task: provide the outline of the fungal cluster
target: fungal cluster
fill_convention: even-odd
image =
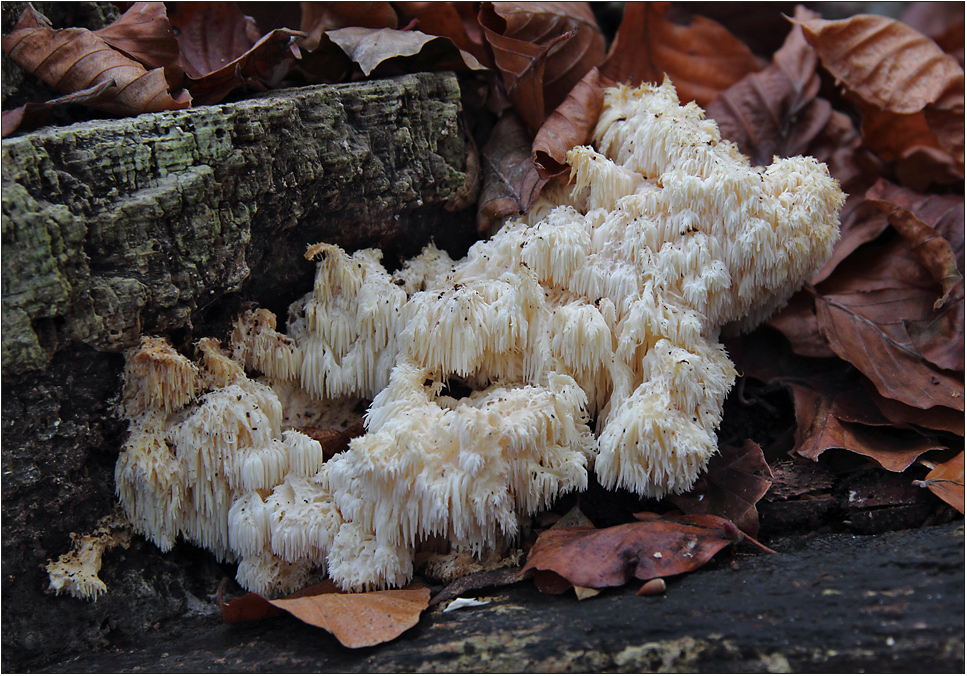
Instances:
[[[716,432],[735,371],[718,337],[723,329],[747,330],[777,309],[831,255],[844,196],[822,163],[803,157],[777,159],[768,167],[753,167],[693,102],[681,107],[672,84],[609,88],[591,146],[569,151],[570,184],[550,185],[527,214],[508,220],[493,238],[475,244],[459,262],[431,245],[392,275],[381,264],[377,249],[347,253],[328,243],[311,246],[306,257],[319,259],[313,291],[291,306],[285,334],[265,309],[241,315],[226,350],[210,339],[200,343],[201,363],[194,364],[157,339],[148,339],[129,357],[124,405],[133,430],[116,468],[119,499],[136,529],[166,549],[179,535],[239,564],[238,582],[254,592],[277,593],[299,588],[318,569],[347,591],[397,586],[410,580],[416,550],[428,540],[444,537],[455,554],[491,555],[514,540],[522,520],[569,491],[583,490],[593,470],[602,484],[654,497],[689,489],[716,450]],[[299,432],[291,408],[306,416],[344,398],[370,398],[365,434],[326,462],[318,443]],[[457,382],[470,394],[453,396]]]

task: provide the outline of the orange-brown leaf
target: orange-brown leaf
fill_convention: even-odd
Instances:
[[[704,108],[721,93],[749,74],[759,69],[756,59],[748,48],[717,22],[700,16],[681,16],[681,10],[664,2],[626,3],[621,25],[601,70],[602,75],[614,81],[636,85],[642,82],[661,82],[666,73],[671,79],[683,103],[694,100]]]
[[[745,533],[753,537],[758,534],[759,520],[755,505],[768,491],[772,483],[772,475],[761,448],[753,441],[747,440],[741,447],[725,445],[710,461],[704,476],[698,485],[687,493],[672,497],[672,502],[686,514],[711,514],[728,519]]]
[[[786,157],[808,153],[807,149],[829,122],[833,109],[827,100],[816,98],[821,83],[815,67],[819,61],[814,50],[805,40],[800,29],[794,25],[783,45],[773,56],[773,63],[762,71],[751,73],[725,91],[707,107],[707,115],[716,120],[723,137],[732,141],[758,165],[768,165],[775,155]],[[797,17],[819,16],[799,6],[797,10]]]
[[[484,2],[481,7],[479,21],[484,30],[484,36],[494,55],[494,62],[511,101],[532,134],[536,134],[549,112],[562,103],[573,88],[591,68],[599,64],[604,54],[604,39],[587,3],[524,2],[518,3]]]
[[[929,365],[914,348],[900,343],[879,324],[860,313],[856,307],[842,302],[834,296],[819,296],[816,301],[820,329],[837,355],[854,366],[870,379],[882,395],[921,409],[943,406],[964,411],[964,386],[962,376],[958,378],[950,372],[939,370]],[[889,313],[889,298],[884,298],[874,303],[881,311]],[[870,308],[862,308],[868,313]]]
[[[419,58],[408,63],[408,71],[458,69],[482,70],[483,66],[471,55],[458,49],[449,38],[430,35],[417,31],[406,31],[387,28],[375,29],[356,27],[349,27],[326,32],[326,36],[342,50],[362,71],[364,75],[369,75],[384,63],[393,60]]]
[[[633,577],[644,580],[678,574],[699,568],[723,547],[742,538],[736,526],[725,519],[710,515],[692,515],[645,522],[635,522],[603,529],[580,527],[551,528],[540,535],[530,553],[527,563],[522,570],[553,571],[578,587],[600,588],[623,585]]]
[[[500,118],[482,152],[483,180],[478,206],[478,232],[485,232],[499,219],[526,211],[537,197],[547,180],[540,177],[532,159],[529,134],[521,119],[511,111]]]
[[[598,68],[593,68],[573,89],[563,103],[554,110],[541,127],[532,144],[535,165],[541,178],[548,178],[566,172],[566,152],[577,146],[587,143],[599,116],[603,103],[603,94]]]
[[[799,22],[809,43],[814,45],[824,66],[853,93],[869,104],[899,114],[916,113],[940,100],[948,89],[959,88],[962,96],[964,74],[956,60],[944,53],[935,42],[900,22],[887,17],[861,14],[840,20],[809,19]]]
[[[295,596],[269,601],[274,606],[292,614],[304,622],[331,632],[345,646],[351,648],[367,647],[390,641],[418,623],[421,614],[428,606],[431,590],[418,583],[414,583],[402,589],[356,593],[343,593],[335,589],[312,595]]]
[[[32,128],[42,125],[48,111],[58,106],[78,104],[96,105],[99,101],[112,98],[114,83],[108,79],[86,89],[41,103],[29,102],[22,106],[2,113],[2,132],[0,138],[5,138],[17,130]]]
[[[964,515],[965,509],[964,451],[962,451],[954,458],[933,468],[927,475],[923,481],[916,481],[915,484],[927,488],[936,495]]]
[[[946,447],[935,438],[923,436],[915,432],[882,426],[875,426],[845,421],[836,415],[836,399],[832,400],[822,393],[803,385],[792,385],[798,425],[795,453],[815,461],[827,450],[841,449],[869,457],[889,471],[901,472],[911,465],[919,456],[928,451]]]
[[[172,27],[168,19],[164,3],[160,2],[136,2],[117,20],[94,33],[114,48],[149,68],[174,67],[179,61],[179,47]]]
[[[191,98],[186,91],[173,98],[169,92],[169,84],[161,67],[149,71],[140,63],[111,48],[104,40],[86,29],[75,28],[54,30],[46,19],[29,6],[23,13],[15,29],[3,38],[3,49],[15,61],[48,84],[68,94],[92,88],[105,81],[113,81],[115,86],[104,91],[96,102],[87,102],[92,106],[113,114],[126,115],[187,108],[191,103]]]

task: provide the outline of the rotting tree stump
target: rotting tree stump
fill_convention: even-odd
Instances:
[[[94,605],[48,595],[43,563],[70,550],[70,532],[85,532],[114,508],[113,466],[124,438],[124,427],[113,411],[125,350],[137,344],[142,334],[168,334],[183,350],[203,335],[222,337],[241,306],[253,302],[274,310],[284,322],[288,304],[310,290],[315,264],[303,258],[307,245],[328,240],[349,249],[379,245],[390,255],[413,255],[432,238],[461,255],[475,234],[472,208],[476,197],[475,152],[466,132],[459,82],[453,74],[416,74],[385,80],[287,90],[235,103],[44,129],[2,142],[3,586],[3,669],[20,669],[38,656],[97,645],[119,617],[139,618],[134,632],[187,610],[189,567],[214,567],[207,555],[188,547],[166,559],[139,541],[127,554],[149,556],[163,573],[147,579],[129,575]]]

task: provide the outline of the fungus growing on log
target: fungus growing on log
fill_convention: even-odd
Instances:
[[[212,371],[224,356],[209,344],[196,381],[183,374],[190,396],[140,394],[136,386],[127,388],[133,433],[118,464],[118,495],[136,527],[164,548],[180,533],[225,557],[240,557],[239,582],[262,593],[294,589],[316,565],[347,591],[402,585],[412,576],[414,554],[422,542],[446,537],[455,553],[491,555],[516,537],[520,521],[569,491],[582,490],[592,466],[602,484],[656,497],[689,489],[716,450],[716,430],[736,371],[718,340],[721,330],[748,330],[777,309],[831,255],[844,196],[823,165],[810,158],[775,159],[769,167],[753,167],[693,102],[680,107],[673,85],[608,88],[592,145],[568,152],[572,186],[550,185],[528,214],[508,220],[491,240],[476,243],[459,262],[432,246],[391,276],[374,249],[348,254],[329,244],[311,246],[306,257],[319,259],[313,291],[291,306],[286,335],[278,332],[273,315],[263,310],[241,316],[230,343],[234,360],[262,374],[267,386],[225,367]],[[372,397],[364,434],[326,463],[299,433],[282,431],[279,391],[287,398]],[[178,374],[192,372],[176,359],[165,357]],[[447,386],[469,388],[467,396],[450,396]]]

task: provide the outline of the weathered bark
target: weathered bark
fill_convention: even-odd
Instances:
[[[774,541],[780,552],[773,556],[723,551],[709,567],[668,581],[668,592],[656,597],[635,597],[636,585],[605,591],[599,596],[579,602],[572,593],[557,597],[541,595],[529,580],[509,588],[486,590],[473,595],[491,599],[491,604],[443,614],[439,608],[426,612],[418,625],[391,643],[368,649],[346,650],[329,634],[285,615],[253,624],[224,625],[212,603],[195,615],[166,624],[139,643],[101,652],[81,654],[45,667],[51,671],[100,672],[136,671],[317,672],[772,672],[962,672],[964,667],[964,532],[962,523],[872,536],[832,535]]]
[[[3,142],[3,374],[14,375],[46,367],[55,351],[74,341],[101,351],[119,351],[134,345],[142,332],[167,332],[191,327],[199,312],[222,296],[242,288],[254,269],[261,294],[273,295],[308,277],[313,266],[299,258],[308,243],[334,240],[350,248],[398,238],[426,239],[425,220],[441,206],[459,209],[468,205],[467,147],[461,125],[459,85],[453,76],[416,75],[351,85],[306,87],[239,103],[49,129]]]
[[[348,85],[307,87],[232,104],[46,129],[2,142],[3,280],[3,454],[3,668],[50,652],[49,637],[56,633],[60,650],[94,645],[124,615],[150,624],[186,612],[192,575],[203,586],[224,573],[216,567],[212,578],[197,573],[215,565],[209,555],[181,545],[168,558],[141,542],[122,555],[155,562],[117,579],[115,597],[91,603],[49,596],[43,563],[70,550],[70,531],[86,532],[115,506],[113,468],[126,431],[111,407],[120,387],[123,352],[145,333],[168,333],[183,349],[203,334],[223,338],[240,305],[254,301],[285,317],[288,304],[310,290],[315,265],[302,257],[308,243],[331,241],[350,248],[380,244],[390,252],[413,254],[432,237],[460,255],[474,235],[472,205],[475,187],[457,79],[450,74],[425,74]]]

